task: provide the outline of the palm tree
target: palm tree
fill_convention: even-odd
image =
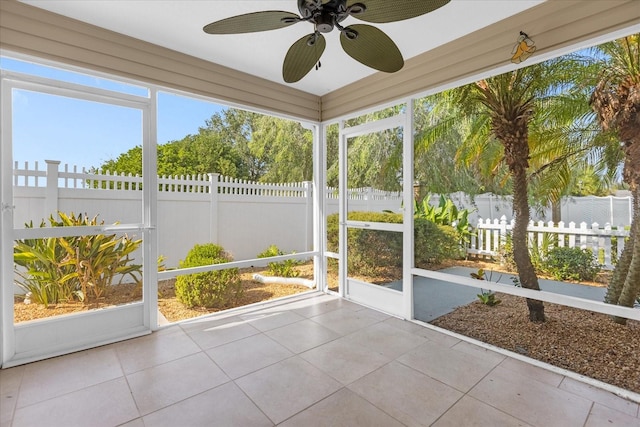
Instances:
[[[423,144],[428,145],[435,141],[434,135],[443,136],[453,127],[465,122],[470,132],[466,135],[459,153],[465,153],[466,162],[494,151],[496,143],[501,147],[499,162],[495,162],[494,170],[499,171],[499,164],[505,164],[512,188],[515,222],[512,234],[514,260],[522,287],[539,291],[538,279],[529,254],[527,228],[530,219],[529,184],[532,177],[531,163],[535,160],[536,171],[541,174],[544,169],[562,171],[565,175],[571,170],[568,166],[573,159],[585,153],[584,140],[566,138],[569,131],[582,121],[588,106],[584,99],[581,107],[574,82],[577,67],[582,63],[570,57],[563,57],[478,81],[472,84],[444,92],[438,95],[439,112],[452,111],[452,115],[438,124],[440,133],[428,128],[416,136]],[[542,302],[534,299],[527,299],[530,320],[534,322],[545,322],[544,306]],[[570,180],[560,179],[566,183]]]
[[[631,307],[640,293],[640,245],[636,243],[640,242],[640,207],[638,203],[640,192],[640,34],[635,34],[598,46],[595,51],[602,57],[603,67],[591,99],[591,106],[596,113],[603,130],[616,135],[620,148],[624,155],[623,179],[630,186],[634,199],[634,210],[629,241],[625,246],[622,256],[617,265],[607,291],[605,302]],[[624,324],[627,319],[615,317],[616,322]]]

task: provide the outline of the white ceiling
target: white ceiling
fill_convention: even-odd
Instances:
[[[299,23],[286,28],[264,32],[233,35],[210,35],[203,32],[202,27],[209,23],[235,15],[266,10],[282,10],[298,13],[296,0],[183,0],[169,1],[133,0],[20,0],[25,3],[158,45],[282,84],[282,62],[290,45],[313,30],[309,23]],[[405,60],[523,11],[543,2],[544,0],[454,0],[428,15],[394,23],[374,24],[390,36],[398,46]],[[317,71],[313,70],[300,81],[290,86],[317,95],[324,95],[377,72],[352,59],[342,51],[337,30],[326,35],[327,47],[321,59],[322,67]],[[344,27],[358,21],[351,17],[343,22]]]

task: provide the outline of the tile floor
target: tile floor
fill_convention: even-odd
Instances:
[[[570,378],[482,348],[422,326],[406,322],[327,294],[313,293],[304,296],[167,327],[151,335],[82,352],[0,371],[0,427],[45,426],[302,426],[563,426],[640,426],[639,405]]]

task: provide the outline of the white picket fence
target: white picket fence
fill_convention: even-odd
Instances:
[[[528,237],[530,246],[537,246],[541,248],[548,243],[561,247],[590,249],[597,260],[606,269],[613,269],[615,260],[619,259],[624,246],[625,238],[629,236],[629,232],[623,225],[614,229],[608,222],[602,229],[598,223],[593,223],[589,225],[584,221],[577,226],[574,222],[565,223],[561,221],[557,225],[550,221],[546,223],[539,221],[535,224],[532,220],[528,226]],[[515,221],[508,221],[504,215],[501,219],[480,219],[470,240],[467,253],[472,255],[494,257],[499,255],[507,240],[507,235],[512,231]]]

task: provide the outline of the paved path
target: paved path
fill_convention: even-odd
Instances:
[[[478,289],[430,278],[416,277],[414,281],[414,314],[416,319],[427,322],[450,312],[456,308],[477,300]],[[572,296],[599,301],[603,301],[606,290],[604,287],[597,287],[539,279],[539,283],[542,290]],[[513,284],[512,280],[513,274],[491,272],[487,271],[485,276],[490,280],[504,284]],[[466,267],[452,267],[440,271],[452,274],[467,277],[478,270]],[[401,290],[401,282],[394,282],[389,285],[392,289]]]

